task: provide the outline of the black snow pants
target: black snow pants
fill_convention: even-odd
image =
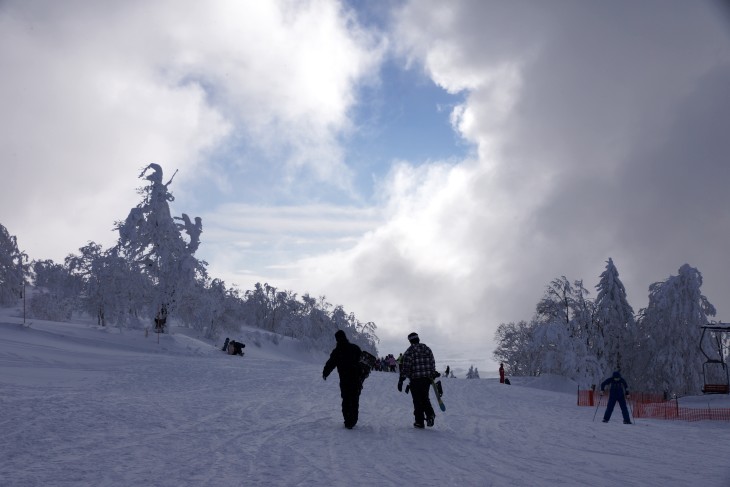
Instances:
[[[414,408],[414,416],[416,424],[423,425],[426,418],[435,417],[435,413],[430,400],[429,395],[431,384],[431,380],[427,378],[410,379],[410,393],[412,397]]]
[[[342,411],[344,422],[346,427],[351,428],[356,425],[358,420],[359,400],[361,388],[358,380],[340,380],[340,386],[342,402]]]
[[[626,402],[623,393],[619,394],[615,394],[611,393],[609,398],[603,421],[608,422],[609,421],[615,406],[616,402],[618,402],[622,413],[624,422],[629,424],[630,420],[630,417]]]

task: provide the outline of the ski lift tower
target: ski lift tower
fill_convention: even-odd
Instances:
[[[700,349],[706,359],[703,365],[703,375],[704,385],[702,391],[705,394],[730,394],[730,378],[724,352],[725,344],[723,338],[726,334],[730,334],[730,324],[726,323],[715,323],[702,326],[702,332],[700,340]],[[712,357],[708,352],[707,348],[714,345],[717,349],[712,351]],[[708,339],[704,340],[707,333]]]

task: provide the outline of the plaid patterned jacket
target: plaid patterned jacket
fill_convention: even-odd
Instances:
[[[431,349],[422,342],[417,344],[412,344],[403,355],[403,361],[400,374],[401,378],[406,377],[410,379],[425,378],[432,378],[435,374],[435,360]]]

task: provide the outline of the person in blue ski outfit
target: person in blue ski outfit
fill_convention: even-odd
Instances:
[[[624,424],[631,424],[630,417],[625,398],[629,396],[628,385],[621,375],[619,371],[614,371],[611,377],[610,377],[601,383],[601,395],[603,395],[604,389],[608,386],[610,386],[608,404],[604,415],[603,422],[606,423],[609,421],[616,403],[618,402],[622,412]]]

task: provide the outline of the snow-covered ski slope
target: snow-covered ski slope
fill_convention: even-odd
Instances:
[[[320,374],[326,356],[303,353],[291,341],[248,343],[243,357],[225,355],[220,349],[174,328],[171,335],[145,337],[141,331],[102,330],[90,325],[33,321],[29,327],[7,314],[0,319],[0,485],[6,486],[393,486],[413,485],[428,486],[730,486],[730,424],[719,422],[690,423],[640,419],[635,425],[622,425],[618,410],[610,423],[593,422],[594,408],[577,407],[574,385],[553,378],[533,382],[514,376],[512,386],[501,385],[495,380],[442,379],[448,411],[437,415],[435,428],[413,429],[410,396],[396,391],[397,375],[375,372],[367,379],[361,399],[360,423],[353,431],[342,427],[337,373],[324,382]]]

